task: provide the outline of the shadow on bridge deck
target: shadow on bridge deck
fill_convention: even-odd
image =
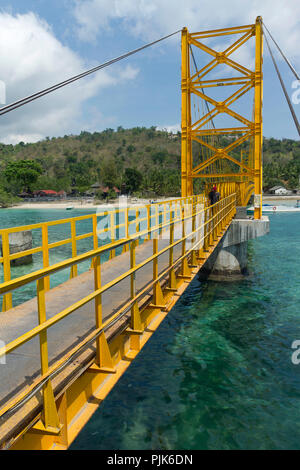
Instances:
[[[161,238],[144,242],[135,248],[135,242],[126,240],[125,244],[130,245],[131,249],[101,265],[101,304],[105,335],[101,326],[96,327],[95,303],[100,284],[95,285],[96,263],[94,268],[52,289],[45,294],[46,319],[40,326],[48,324],[43,330],[39,329],[39,317],[38,302],[36,297],[1,314],[0,338],[8,345],[7,365],[1,365],[0,406],[3,410],[0,419],[0,448],[31,449],[67,448],[102,401],[107,395],[192,281],[225,234],[235,213],[235,194],[217,203],[220,211],[212,211],[207,207],[166,225],[167,229],[161,229]],[[45,390],[50,382],[55,399],[57,423],[45,428],[43,424],[45,409]],[[102,346],[100,358],[110,357],[108,361],[95,363],[96,349],[95,335],[103,335],[108,342],[108,351]],[[51,375],[41,374],[41,353],[46,341]],[[60,266],[49,267],[50,272],[68,267],[71,261]],[[39,296],[40,312],[44,309],[44,303]],[[40,342],[39,334],[47,328],[47,339],[44,332]],[[86,255],[89,260],[95,256],[96,251]],[[81,258],[74,258],[73,263],[80,262]],[[136,302],[141,310],[136,312]]]
[[[0,408],[8,401],[31,385],[41,372],[40,363],[39,338],[36,337],[7,356],[7,361],[5,365],[1,365],[0,398]],[[48,331],[49,365],[54,363],[91,333],[95,328],[95,302],[91,301],[52,327]],[[46,293],[47,320],[67,307],[86,296],[94,291],[94,272],[92,269],[52,289]],[[37,299],[36,297],[6,312],[1,313],[0,337],[6,344],[19,337],[38,325],[38,314]],[[125,278],[102,295],[103,320],[107,319],[130,300],[130,278]],[[101,265],[102,286],[130,269],[130,252],[125,252]],[[139,270],[136,277],[136,288],[137,292],[153,279],[153,263],[149,263]],[[146,241],[136,248],[136,263],[138,264],[152,255],[153,251],[152,241]],[[168,250],[158,258],[159,274],[169,265],[169,255]],[[181,243],[174,248],[174,261],[181,256]],[[169,244],[169,240],[159,240],[159,251]],[[140,303],[144,303],[152,297],[153,291],[152,288]],[[120,326],[120,322],[109,331],[108,338],[114,335],[115,330]],[[10,418],[10,428],[19,422],[17,418]],[[130,310],[123,322],[123,329],[129,322]],[[94,356],[95,350],[94,346],[89,352]],[[0,442],[4,435],[0,429]]]

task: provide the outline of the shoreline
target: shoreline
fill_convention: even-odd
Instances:
[[[98,207],[98,205],[83,203],[84,204],[78,203],[64,203],[52,202],[38,202],[34,203],[23,203],[17,204],[8,208],[9,209],[62,209],[66,210],[67,208],[80,209],[93,209],[97,207]]]
[[[287,200],[300,200],[300,195],[292,195],[286,196],[270,195],[266,195],[262,197],[263,201],[270,200],[282,201]]]
[[[82,201],[46,202],[30,202],[20,203],[5,209],[56,209],[67,210],[67,208],[78,209],[85,209],[96,210],[99,208],[112,208],[120,206],[118,205],[124,206],[127,200],[128,205],[136,206],[141,205],[145,205],[150,204],[151,199],[141,198],[135,198],[129,199],[123,198],[119,201],[118,199],[114,202],[99,202],[97,205],[92,202]],[[279,196],[273,195],[263,195],[262,202],[270,201],[274,201],[279,202],[293,200],[300,200],[300,195]],[[153,201],[155,202],[161,202],[176,199],[176,197],[170,197],[168,198],[158,198]]]
[[[67,210],[67,208],[78,209],[85,209],[96,210],[100,208],[113,208],[126,205],[127,204],[131,206],[137,206],[150,204],[151,199],[141,198],[122,198],[112,202],[105,202],[100,201],[96,205],[94,202],[80,201],[67,201],[61,202],[57,201],[51,202],[26,202],[17,204],[12,206],[4,209],[14,209],[12,210],[21,209],[56,209]],[[170,197],[168,198],[158,198],[153,201],[156,202],[160,202],[167,201],[173,199],[177,199],[174,197]]]

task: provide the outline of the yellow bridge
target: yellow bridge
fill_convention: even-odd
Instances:
[[[245,206],[254,192],[254,219],[262,218],[262,23],[259,17],[255,24],[251,25],[197,33],[182,30],[182,197],[144,206],[119,208],[90,215],[0,230],[4,281],[0,286],[3,303],[1,318],[1,338],[5,343],[0,350],[0,358],[7,360],[8,367],[1,367],[0,406],[0,446],[4,449],[66,449],[71,443],[166,316],[215,249],[229,228],[238,206]],[[10,253],[9,240],[11,234],[29,230],[39,232],[40,245],[17,253]],[[11,261],[37,253],[42,253],[43,266],[16,279],[11,279]],[[251,71],[233,60],[231,55],[252,38],[255,43],[255,70]],[[244,117],[229,107],[250,90],[254,91],[252,119]],[[36,282],[36,296],[14,308],[15,289],[28,287]],[[217,52],[205,44],[205,40],[223,36],[227,39],[233,37],[233,43],[222,52]],[[238,87],[234,93],[222,101],[204,94],[204,88],[223,90],[229,86]],[[49,242],[49,232],[59,224],[69,228],[70,237],[62,240]],[[56,264],[49,263],[54,249],[70,246],[73,254]],[[50,277],[62,270],[70,271],[70,280],[50,289]],[[237,121],[238,127],[217,128],[213,121],[221,114]],[[192,47],[210,56],[211,60],[205,67],[198,69]],[[209,79],[209,73],[219,65],[231,72],[228,78]],[[211,205],[208,195],[215,180],[220,194],[219,200]],[[77,255],[77,245],[80,240],[90,240],[89,250]],[[229,153],[245,142],[249,142],[238,158]],[[198,178],[205,182],[205,190],[194,196]],[[230,143],[221,147],[220,136],[232,136]],[[79,227],[83,221],[91,228],[83,234]],[[24,376],[32,378],[29,384]]]

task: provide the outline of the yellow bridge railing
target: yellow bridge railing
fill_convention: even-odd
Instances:
[[[95,352],[91,371],[98,372],[98,382],[91,386],[91,392],[106,378],[114,375],[126,348],[121,339],[129,335],[131,348],[136,355],[141,347],[141,338],[145,334],[149,335],[148,327],[155,319],[158,311],[167,310],[166,303],[168,295],[173,295],[179,288],[181,282],[192,278],[191,270],[195,268],[199,269],[216,246],[228,227],[236,211],[236,193],[224,197],[212,206],[208,206],[203,196],[194,196],[171,201],[164,203],[164,210],[159,218],[159,208],[146,207],[147,215],[133,221],[128,220],[128,208],[126,214],[126,222],[127,232],[124,238],[116,239],[116,233],[111,233],[111,242],[99,247],[97,237],[98,233],[96,221],[99,214],[89,216],[93,221],[94,232],[83,235],[94,239],[94,248],[78,256],[73,244],[72,257],[47,267],[47,254],[54,245],[47,242],[46,230],[52,224],[69,223],[73,226],[72,238],[57,243],[74,243],[78,238],[74,229],[74,224],[83,217],[34,225],[30,228],[40,228],[44,234],[42,246],[28,251],[41,250],[46,264],[43,268],[15,279],[7,279],[0,286],[0,294],[8,296],[16,289],[36,281],[36,293],[38,309],[38,325],[0,349],[0,358],[13,352],[34,338],[39,336],[40,350],[40,373],[31,385],[18,392],[0,411],[0,447],[14,441],[16,435],[11,435],[19,415],[26,423],[25,431],[18,430],[18,438],[26,431],[32,432],[33,439],[43,436],[61,436],[64,419],[70,423],[76,414],[74,410],[64,414],[67,418],[62,418],[56,395],[57,387],[56,380],[70,361],[79,355],[90,345],[95,345]],[[92,261],[94,291],[51,317],[47,318],[46,292],[49,286],[48,282],[49,276],[63,269],[71,269],[85,261]],[[63,356],[49,362],[47,331],[90,302],[94,302],[95,320],[93,331],[88,333],[85,338],[74,346]],[[101,281],[101,256],[118,248],[128,251],[130,263],[129,269],[103,285]],[[102,314],[102,295],[125,279],[130,279],[130,292],[127,301],[105,319]],[[137,292],[136,285],[136,276],[142,268],[150,264],[154,265],[152,274],[145,286]],[[142,262],[136,263],[136,250],[139,239],[147,240],[146,245],[152,242],[151,252],[147,251]],[[116,327],[117,322],[125,318],[126,321],[118,335],[117,342],[118,354],[113,354],[115,350],[107,333]],[[8,243],[8,234],[17,230],[24,230],[25,226],[1,231],[3,243]],[[169,254],[167,263],[159,272],[158,259],[165,254]],[[1,260],[4,264],[17,255],[10,255],[5,250]],[[135,233],[129,234],[131,222],[135,224]],[[142,218],[148,224],[144,230],[140,225]],[[163,246],[159,250],[158,241],[163,239]],[[78,430],[67,441],[73,440]],[[71,402],[74,409],[74,396]],[[118,334],[114,331],[113,338]]]
[[[93,214],[58,220],[22,226],[0,229],[0,234],[2,241],[2,255],[0,258],[0,266],[3,265],[3,274],[4,282],[10,281],[12,277],[11,268],[11,262],[29,255],[42,254],[42,264],[45,269],[50,266],[50,254],[57,248],[70,245],[73,259],[77,256],[79,241],[89,239],[90,241],[87,251],[98,248],[100,240],[104,238],[109,241],[113,241],[117,239],[126,239],[133,233],[137,234],[141,232],[143,226],[146,226],[149,231],[151,227],[158,226],[161,220],[166,221],[169,213],[169,206],[171,202],[174,205],[175,211],[183,204],[204,203],[204,195],[199,195],[181,199],[183,198],[179,198],[146,205],[133,206],[114,208],[110,210],[102,211]],[[36,238],[40,239],[40,244],[32,248],[15,253],[10,253],[9,237],[12,233],[33,231]],[[59,241],[49,242],[49,229],[55,229],[64,225],[68,225],[70,234],[68,238]],[[2,311],[6,311],[13,307],[12,293],[8,293],[3,297]],[[90,230],[80,235],[77,235],[78,225],[83,222],[90,225]],[[73,264],[70,269],[70,278],[76,277],[78,273],[77,265]],[[45,280],[45,289],[47,292],[50,288],[50,280],[49,276]],[[116,256],[116,249],[111,249],[109,254],[110,258]],[[126,250],[128,248],[126,244],[123,248]],[[104,219],[104,223],[100,222]]]

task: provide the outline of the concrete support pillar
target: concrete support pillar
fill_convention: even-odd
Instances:
[[[264,218],[255,220],[247,218],[234,219],[226,233],[223,237],[218,246],[207,260],[200,272],[201,279],[208,279],[220,281],[232,281],[241,279],[248,274],[247,267],[247,256],[248,240],[250,240],[269,233],[269,221],[268,217],[262,217]]]
[[[10,254],[14,254],[23,251],[27,250],[32,249],[32,233],[29,229],[29,231],[17,232],[9,234],[9,248]],[[11,261],[11,266],[17,266],[24,265],[32,263],[33,259],[32,260],[32,255],[28,255]],[[1,256],[3,250],[1,244]]]

